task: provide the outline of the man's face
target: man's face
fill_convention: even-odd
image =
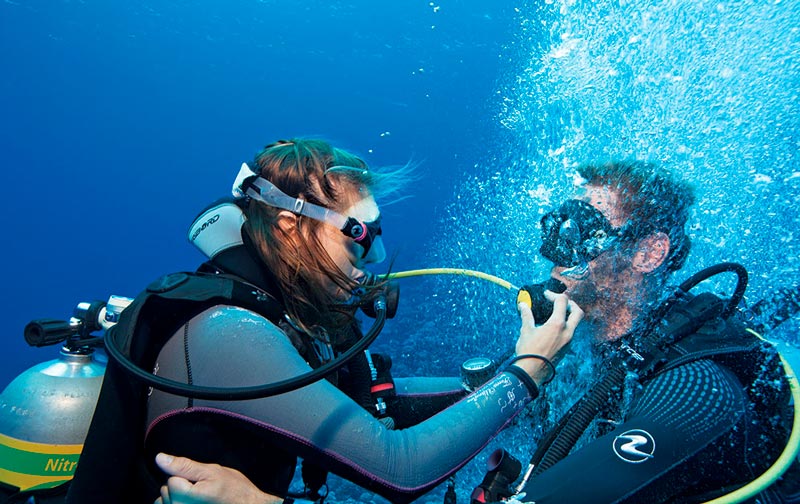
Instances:
[[[585,312],[587,319],[601,320],[605,317],[613,316],[614,308],[634,294],[632,287],[639,281],[631,269],[630,253],[626,253],[624,243],[618,243],[588,262],[588,269],[585,275],[578,277],[562,274],[568,267],[555,265],[551,271],[551,277],[559,280],[565,284],[569,295]],[[620,209],[620,195],[617,191],[605,186],[587,185],[582,187],[576,198],[588,203],[600,212],[616,228],[622,227],[628,220]]]

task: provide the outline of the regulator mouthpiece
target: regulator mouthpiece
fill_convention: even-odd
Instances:
[[[395,316],[399,302],[399,284],[393,280],[386,280],[376,275],[368,273],[362,282],[363,287],[373,287],[382,290],[381,296],[384,300],[386,312],[386,318],[392,318]],[[375,294],[368,292],[359,300],[358,304],[364,314],[372,318],[377,318],[375,302],[376,298]]]
[[[553,310],[553,303],[544,296],[544,291],[549,290],[556,293],[562,293],[566,290],[566,286],[557,279],[551,278],[545,282],[523,286],[519,291],[517,297],[517,303],[523,302],[529,306],[533,312],[534,320],[537,324],[541,324],[548,320],[552,314]]]

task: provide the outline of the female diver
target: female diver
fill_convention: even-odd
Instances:
[[[140,436],[142,446],[133,462],[122,461],[114,446],[84,450],[67,502],[151,502],[160,495],[169,503],[165,476],[153,462],[159,452],[225,465],[243,474],[265,493],[286,496],[300,456],[308,497],[317,498],[330,471],[394,502],[409,502],[437,485],[473,458],[507,423],[538,395],[538,387],[551,375],[551,360],[570,340],[583,312],[563,295],[553,295],[554,313],[546,323],[535,327],[531,311],[522,304],[520,333],[515,349],[518,358],[483,385],[468,394],[457,380],[432,380],[421,389],[412,383],[384,396],[388,411],[376,407],[374,373],[386,371],[388,360],[362,354],[333,375],[299,389],[266,398],[228,401],[193,399],[152,389],[146,397]],[[200,269],[208,273],[233,277],[279,303],[282,317],[275,319],[232,304],[217,304],[193,315],[167,336],[155,359],[155,375],[203,386],[238,387],[277,382],[307,373],[350,348],[361,336],[354,300],[370,296],[373,284],[364,266],[384,259],[379,209],[374,198],[395,187],[399,172],[378,174],[357,157],[320,140],[294,139],[270,144],[239,172],[235,189],[244,218],[240,236],[248,253],[233,264],[220,264],[213,259]],[[104,486],[89,472],[99,461],[115,474]],[[103,411],[102,399],[92,424],[114,422],[113,412]],[[342,222],[360,225],[354,233]],[[430,383],[446,385],[435,390]]]

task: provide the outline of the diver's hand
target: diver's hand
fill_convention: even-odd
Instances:
[[[572,339],[575,329],[583,317],[584,313],[578,305],[564,294],[556,294],[550,291],[545,291],[545,297],[554,303],[552,316],[543,324],[537,327],[530,306],[524,303],[518,304],[521,320],[520,336],[516,345],[516,354],[538,354],[553,360],[559,351]],[[551,371],[541,359],[529,358],[517,361],[514,365],[518,366],[528,373],[534,380],[539,385],[550,376]]]
[[[154,504],[281,504],[284,500],[262,492],[239,471],[215,464],[206,464],[197,462],[187,458],[176,457],[160,453],[156,457],[156,463],[162,470],[171,475],[166,485],[161,487],[161,495]]]

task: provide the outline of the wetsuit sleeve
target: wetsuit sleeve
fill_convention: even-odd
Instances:
[[[160,425],[182,415],[200,415],[211,425],[210,416],[238,419],[244,431],[257,433],[249,447],[278,447],[350,480],[395,502],[407,502],[438,484],[476,455],[532,398],[525,384],[513,374],[505,372],[499,374],[474,393],[461,399],[430,418],[408,429],[390,430],[330,383],[323,380],[291,392],[263,399],[229,402],[190,400],[155,391],[149,399],[149,435]],[[208,386],[249,386],[282,380],[309,372],[310,368],[280,330],[262,317],[241,308],[215,307],[195,317],[166,344],[158,358],[158,375]],[[205,439],[197,439],[196,444],[208,443]]]
[[[737,379],[726,369],[708,360],[700,360],[670,370],[650,381],[632,408],[625,422],[606,435],[599,438],[570,455],[530,481],[524,489],[525,495],[520,500],[539,504],[573,502],[611,503],[622,502],[664,502],[693,488],[701,481],[724,471],[721,454],[713,444],[727,437],[744,413],[745,399]]]
[[[394,419],[397,428],[403,428],[415,425],[439,412],[467,396],[468,392],[463,386],[459,378],[451,377],[415,377],[411,378],[394,378],[396,395],[387,399],[389,415]]]

